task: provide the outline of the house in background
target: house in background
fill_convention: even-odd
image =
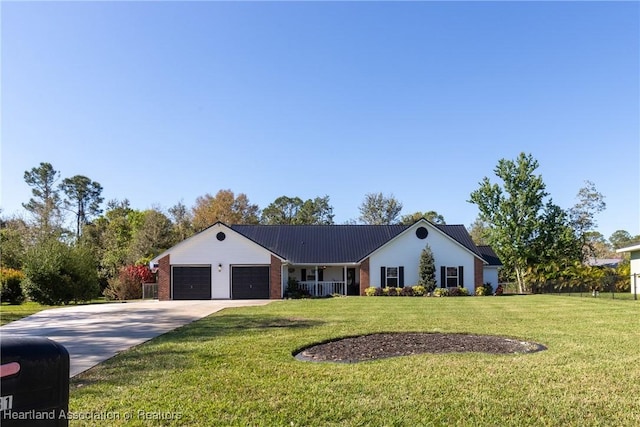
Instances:
[[[399,287],[414,285],[418,282],[418,267],[422,250],[428,245],[433,253],[439,287],[466,287],[472,295],[476,288],[487,282],[497,287],[497,270],[501,263],[490,247],[475,245],[463,225],[435,225],[423,219],[411,225],[229,225],[219,222],[162,253],[150,262],[158,269],[158,295],[161,300],[178,299],[278,299],[283,297],[290,279],[298,281],[300,286],[315,296],[336,294],[362,295],[367,287]]]
[[[637,242],[629,246],[621,248],[615,251],[618,253],[630,252],[630,266],[631,294],[640,294],[640,242]]]

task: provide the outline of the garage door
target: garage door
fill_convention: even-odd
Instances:
[[[232,299],[268,299],[270,295],[269,290],[270,266],[264,266],[242,267],[234,266],[232,269]]]
[[[173,269],[173,300],[202,300],[211,299],[211,266],[201,267],[181,267],[175,266]]]

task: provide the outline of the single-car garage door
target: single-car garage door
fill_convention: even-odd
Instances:
[[[232,299],[268,299],[270,296],[269,290],[270,274],[270,266],[232,266]]]
[[[187,267],[173,266],[173,300],[206,300],[211,299],[211,266]]]

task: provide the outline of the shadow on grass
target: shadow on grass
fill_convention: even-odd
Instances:
[[[237,356],[238,347],[225,344],[221,339],[238,337],[250,341],[252,336],[258,336],[265,331],[274,330],[293,331],[323,325],[323,321],[293,317],[282,317],[260,314],[226,314],[224,315],[213,315],[181,327],[119,354],[99,365],[71,379],[70,387],[73,391],[92,384],[104,382],[114,385],[132,384],[138,381],[141,377],[160,376],[169,371],[181,371],[196,367],[209,366],[213,369],[218,364]],[[247,342],[241,346],[252,348],[251,344]]]
[[[262,315],[242,315],[234,314],[232,315],[216,315],[208,317],[184,326],[166,334],[161,337],[165,342],[168,340],[175,341],[196,340],[200,341],[223,336],[243,336],[250,332],[257,332],[272,329],[288,329],[292,330],[309,328],[319,326],[326,323],[320,320],[291,317],[282,317],[260,314]]]

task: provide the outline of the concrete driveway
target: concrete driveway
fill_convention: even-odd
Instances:
[[[70,355],[70,378],[131,347],[137,345],[157,336],[226,308],[263,305],[270,303],[270,300],[208,300],[204,301],[150,301],[85,305],[44,310],[35,314],[0,327],[0,334],[7,336],[46,337],[64,345]]]

